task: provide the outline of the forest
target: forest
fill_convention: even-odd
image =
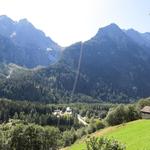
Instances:
[[[141,118],[140,109],[148,104],[150,107],[150,103],[149,99],[142,99],[135,103],[126,105],[122,104],[98,103],[89,104],[85,103],[56,104],[44,104],[35,102],[23,101],[17,101],[5,99],[0,99],[0,118],[1,122],[0,129],[1,130],[0,135],[0,147],[5,150],[12,150],[12,148],[15,150],[19,150],[21,149],[26,150],[30,149],[35,150],[46,150],[49,148],[56,150],[60,148],[68,146],[72,144],[78,139],[82,138],[83,136],[88,135],[98,130],[102,129],[106,127],[120,124],[140,119]],[[61,114],[54,115],[55,110],[60,110],[64,113],[67,107],[70,107],[72,110],[72,114],[67,114],[59,115]],[[87,121],[88,126],[83,125],[78,119],[77,115],[79,115]]]

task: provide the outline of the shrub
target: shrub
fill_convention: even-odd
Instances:
[[[69,131],[65,131],[63,134],[63,145],[65,146],[69,146],[75,142],[76,138],[75,132]]]
[[[101,137],[103,138],[94,138],[96,137],[92,138],[88,141],[86,141],[86,146],[87,146],[86,150],[124,150],[126,149],[124,145],[120,144],[117,140],[113,139],[109,139],[105,138]]]
[[[86,129],[87,134],[90,134],[96,131],[96,129],[94,125],[92,124],[90,124]]]
[[[129,105],[128,107],[127,116],[127,121],[131,121],[136,120],[141,118],[139,110],[133,105]]]
[[[80,128],[79,130],[78,128],[76,135],[77,133],[77,138],[81,138],[82,136],[86,135],[85,129],[84,128]]]
[[[101,121],[97,119],[95,122],[95,126],[96,130],[103,129],[105,126],[105,124]]]
[[[60,140],[61,135],[59,129],[58,129],[54,127],[43,127],[38,125],[32,124],[24,124],[21,122],[8,122],[10,123],[0,125],[0,149],[5,150],[37,150],[50,149],[55,150],[59,148]]]
[[[108,115],[106,117],[106,122],[110,125],[116,125],[131,121],[136,120],[140,118],[139,112],[138,111],[134,105],[129,105],[127,106],[123,105],[119,105],[119,106],[112,110],[108,112]]]
[[[106,120],[109,125],[117,125],[122,123],[126,121],[127,111],[127,110],[124,105],[120,105],[113,110],[109,111],[108,116],[107,114]]]
[[[138,103],[138,108],[140,109],[144,107],[145,106],[150,106],[150,98],[145,98],[147,99],[140,99]]]

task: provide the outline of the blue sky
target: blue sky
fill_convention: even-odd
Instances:
[[[107,25],[111,23],[116,23],[122,28],[126,29],[133,28],[141,32],[150,32],[150,0],[0,0],[0,15],[6,14],[13,19],[18,20],[22,18],[26,18],[34,24],[38,28],[42,30],[55,41],[61,45],[66,46],[81,40],[84,41],[89,39],[96,34],[99,28]]]

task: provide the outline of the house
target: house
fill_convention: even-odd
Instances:
[[[150,106],[146,106],[142,109],[141,110],[141,114],[143,119],[150,119]]]
[[[54,110],[53,115],[57,115],[55,116],[60,115],[62,114],[62,111],[60,110]]]
[[[71,115],[72,115],[72,110],[69,106],[68,108],[67,106],[66,111],[65,113]]]
[[[69,107],[67,107],[65,112],[64,112],[61,110],[60,109],[54,110],[53,115],[58,116],[68,115],[72,115],[72,109]]]

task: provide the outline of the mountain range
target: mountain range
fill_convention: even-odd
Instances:
[[[89,40],[83,43],[83,49],[81,65],[80,72],[80,76],[85,78],[84,87],[80,88],[82,85],[83,87],[83,83],[79,81],[77,87],[77,92],[83,92],[92,96],[92,97],[96,97],[105,100],[115,100],[119,98],[126,100],[130,100],[141,97],[149,96],[150,86],[150,76],[149,78],[150,70],[150,46],[149,33],[142,34],[136,31],[132,30],[128,30],[126,31],[121,29],[115,24],[111,24],[111,25],[101,28],[95,36]],[[72,65],[72,68],[77,68],[80,51],[81,43],[77,43],[67,48],[64,52],[63,57],[64,63],[69,64],[67,65]],[[141,39],[139,43],[139,38]]]
[[[0,17],[0,47],[1,51],[0,56],[0,62],[7,63],[7,64],[12,63],[23,66],[31,68],[38,66],[47,66],[50,64],[55,63],[58,59],[60,54],[61,48],[58,44],[54,42],[51,38],[46,36],[42,31],[35,28],[27,19],[23,19],[17,22],[4,15]]]
[[[62,52],[60,46],[54,42],[49,38],[47,38],[43,32],[35,29],[33,25],[26,20],[22,20],[18,22],[14,22],[5,16],[0,17],[6,19],[0,19],[0,32],[1,38],[0,43],[0,50],[4,53],[0,53],[0,59],[2,63],[1,67],[0,90],[0,96],[13,99],[51,102],[66,101],[64,102],[73,101],[73,102],[80,101],[100,101],[123,102],[130,102],[136,100],[136,99],[150,96],[150,33],[141,33],[133,29],[125,30],[121,29],[115,24],[111,24],[105,27],[99,29],[96,35],[84,43],[79,42],[67,47]],[[11,64],[8,67],[7,63],[14,63],[23,66],[21,67]],[[31,68],[39,65],[46,66],[32,69]],[[52,54],[47,48],[48,48],[54,49]],[[24,66],[29,67],[25,69],[22,67]],[[25,57],[21,57],[23,52]],[[75,84],[75,88],[73,91],[73,86]],[[71,98],[71,94],[73,94],[73,98]],[[77,83],[74,84],[76,79]]]

